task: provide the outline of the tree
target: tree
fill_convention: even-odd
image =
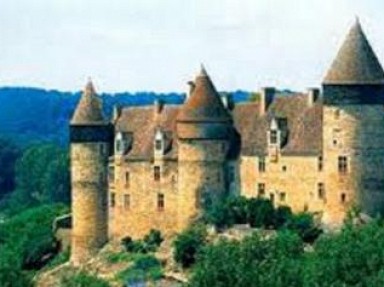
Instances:
[[[195,225],[190,227],[186,230],[178,235],[174,242],[174,258],[177,263],[180,263],[183,268],[187,268],[193,265],[196,261],[197,256],[199,252],[205,244],[207,235],[206,230],[204,225]]]
[[[15,186],[15,167],[17,159],[20,157],[21,153],[20,149],[12,142],[8,139],[0,138],[0,196],[0,200],[7,194],[14,190]]]

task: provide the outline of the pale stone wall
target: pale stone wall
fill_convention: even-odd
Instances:
[[[379,212],[383,212],[384,199],[384,108],[380,105],[341,105],[337,106],[323,106],[323,142],[328,194],[327,199],[327,211],[325,215],[325,221],[331,224],[341,222],[343,213],[355,204],[361,207],[363,211],[373,216]],[[348,172],[345,174],[340,173],[338,169],[338,156],[347,156],[348,160]],[[346,202],[342,204],[341,199],[342,192],[346,195]]]
[[[115,206],[111,207],[111,202],[109,202],[109,234],[112,239],[119,240],[126,236],[130,236],[136,239],[141,238],[145,235],[152,229],[156,229],[161,231],[166,236],[173,234],[177,229],[177,208],[178,204],[177,197],[177,161],[166,161],[153,163],[149,161],[137,161],[123,162],[118,157],[115,161],[115,180],[114,184],[110,184],[109,191],[109,195],[111,198],[111,193],[115,193]],[[160,181],[155,181],[154,176],[154,164],[160,165],[161,175]],[[158,193],[164,194],[164,210],[158,210]],[[125,206],[124,195],[129,195],[130,202],[129,207]],[[129,172],[129,184],[126,183],[126,173]]]
[[[179,180],[178,191],[179,189],[178,204],[179,230],[184,229],[199,213],[200,209],[206,200],[214,200],[222,194],[225,190],[225,178],[224,161],[226,152],[228,148],[226,141],[218,141],[200,140],[198,141],[185,141],[179,142]]]
[[[107,178],[107,169],[108,149],[109,147],[107,143],[71,143],[71,156],[72,218],[73,222],[71,260],[75,264],[79,264],[92,257],[107,240]]]
[[[269,157],[265,157],[265,172],[259,172],[259,162],[260,158],[255,156],[242,156],[240,162],[240,168],[241,194],[247,197],[258,197],[258,187],[259,183],[265,184],[265,198],[270,198],[273,196],[275,206],[283,205],[287,205],[291,207],[293,211],[300,212],[307,210],[313,212],[321,212],[324,207],[324,200],[318,197],[318,183],[323,182],[323,172],[318,170],[318,156],[283,156],[279,155],[277,161],[273,160]]]

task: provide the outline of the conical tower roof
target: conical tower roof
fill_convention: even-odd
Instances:
[[[101,124],[105,123],[102,110],[102,104],[100,98],[96,94],[93,84],[90,79],[85,87],[85,88],[72,118],[71,123],[73,125],[84,125],[97,124]]]
[[[335,85],[342,84],[384,84],[384,73],[381,65],[366,37],[357,18],[356,22],[350,30],[346,38],[337,55],[337,56],[323,81],[323,84]]]
[[[222,103],[221,99],[204,67],[202,66],[200,71],[195,80],[191,94],[180,110],[177,120],[187,122],[231,122],[231,117],[229,113]]]

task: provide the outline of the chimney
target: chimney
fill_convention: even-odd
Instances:
[[[308,107],[310,107],[317,101],[319,97],[320,91],[318,88],[308,88],[308,93],[307,97]]]
[[[113,108],[113,122],[115,122],[120,118],[122,110],[122,107],[118,105],[115,105]]]
[[[261,116],[265,114],[267,112],[268,108],[273,101],[275,95],[275,91],[276,92],[274,87],[265,87],[261,89],[260,96],[260,102],[259,100],[260,106],[260,113],[259,113]]]
[[[188,86],[188,90],[186,94],[186,100],[188,99],[193,92],[195,87],[195,83],[192,81],[188,81],[187,83],[189,87]]]
[[[155,98],[154,103],[154,109],[155,115],[157,115],[161,113],[163,108],[164,104],[162,100],[158,98]]]

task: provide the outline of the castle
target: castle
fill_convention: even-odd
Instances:
[[[274,88],[263,88],[257,101],[233,105],[230,99],[219,95],[204,67],[190,85],[190,92],[183,105],[164,105],[159,101],[148,107],[115,108],[113,117],[110,121],[103,117],[101,103],[90,81],[87,85],[70,124],[72,191],[72,262],[79,264],[89,258],[107,241],[128,236],[139,238],[153,228],[167,235],[181,232],[198,214],[204,201],[228,194],[268,198],[276,205],[288,205],[295,211],[317,212],[325,224],[340,224],[351,207],[356,204],[368,215],[374,216],[384,211],[384,72],[357,20],[352,28],[322,83],[322,92],[318,89],[309,89],[307,93],[281,96]]]

